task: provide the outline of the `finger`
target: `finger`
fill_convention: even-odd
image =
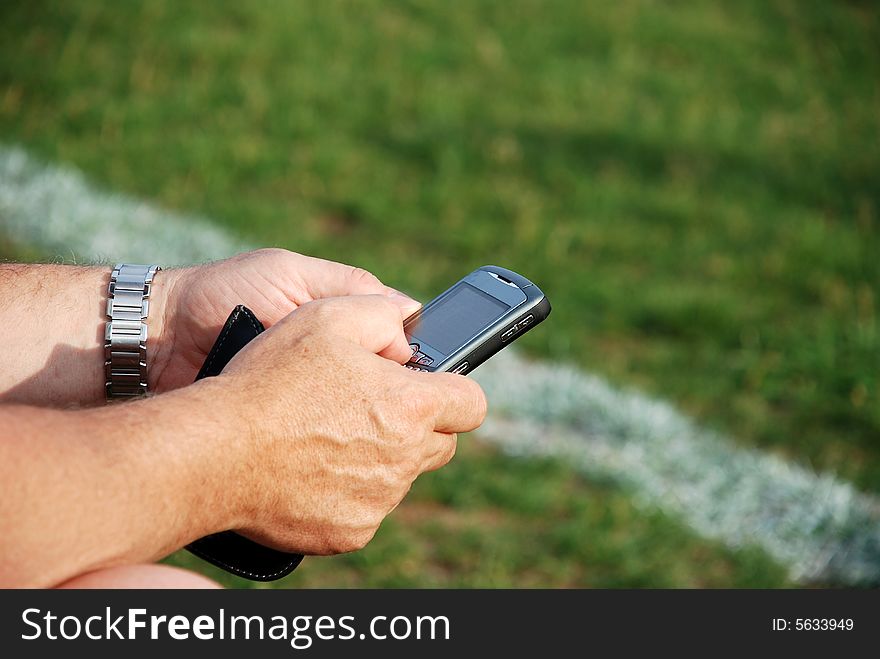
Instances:
[[[312,257],[302,257],[302,261],[298,266],[298,272],[308,293],[312,300],[352,295],[369,295],[376,294],[390,296],[401,308],[402,317],[406,318],[420,308],[420,303],[392,288],[385,285],[374,275],[366,270],[348,265]]]
[[[438,403],[438,411],[434,426],[435,431],[451,433],[471,431],[480,426],[486,416],[487,402],[482,388],[472,379],[450,373],[436,373],[432,374],[413,374],[425,376],[420,380],[434,388],[432,393]]]
[[[354,295],[343,297],[337,297],[310,302],[292,315],[300,314],[314,323],[318,331],[331,333],[348,340],[374,353],[401,363],[408,360],[412,353],[405,336],[399,307],[385,295]]]
[[[403,344],[396,340],[393,344],[382,350],[376,353],[381,357],[394,362],[400,365],[405,364],[412,358],[412,350],[407,341],[404,334]]]
[[[399,307],[402,321],[408,318],[421,308],[421,303],[400,292],[390,288],[392,292],[388,294],[389,299],[396,305]]]
[[[428,437],[428,442],[430,446],[422,465],[422,473],[439,469],[449,463],[456,453],[457,445],[457,435],[454,433],[435,432]]]

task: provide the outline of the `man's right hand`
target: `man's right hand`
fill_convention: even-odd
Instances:
[[[400,366],[412,355],[402,328],[404,309],[387,296],[373,295],[326,299],[304,304],[243,348],[216,379],[214,391],[228,392],[217,398],[218,414],[232,414],[241,431],[236,442],[228,447],[236,466],[226,489],[232,528],[264,544],[288,551],[309,554],[331,554],[361,549],[373,536],[384,517],[398,505],[418,475],[446,464],[455,455],[456,433],[478,428],[486,413],[486,400],[477,382],[455,374],[414,372]]]

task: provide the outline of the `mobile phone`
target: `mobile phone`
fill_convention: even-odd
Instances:
[[[416,371],[469,373],[502,349],[544,320],[549,315],[551,307],[548,299],[538,286],[519,274],[497,266],[487,265],[472,272],[404,321],[404,330],[413,352],[411,359],[405,366]]]

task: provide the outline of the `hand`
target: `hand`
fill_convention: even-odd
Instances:
[[[225,491],[233,500],[233,527],[253,539],[276,548],[308,554],[332,554],[360,549],[372,538],[383,518],[398,505],[419,473],[441,467],[455,455],[456,433],[474,429],[482,422],[487,408],[483,392],[473,380],[454,374],[413,372],[400,366],[411,354],[401,323],[406,312],[384,295],[342,297],[308,303],[294,311],[239,352],[210,386],[235,393],[217,400],[218,414],[231,415],[243,433],[224,451],[237,469]]]
[[[151,391],[162,392],[192,383],[230,312],[237,304],[244,304],[269,328],[299,306],[321,298],[351,295],[379,294],[392,296],[408,315],[419,308],[419,303],[384,285],[372,274],[359,268],[298,254],[281,249],[261,249],[207,265],[164,271],[157,274],[150,323],[150,335],[156,348],[150,356],[149,382]]]

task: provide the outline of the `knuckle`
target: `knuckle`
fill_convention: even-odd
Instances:
[[[347,529],[346,532],[339,534],[328,540],[328,553],[333,554],[342,554],[360,550],[364,548],[373,538],[378,528],[378,523],[374,524],[370,523],[356,528]]]
[[[355,533],[350,533],[337,540],[334,549],[333,553],[338,554],[347,553],[361,549],[366,544],[361,542],[359,534]]]
[[[330,555],[346,553],[363,548],[375,533],[383,517],[377,517],[376,511],[377,505],[361,502],[351,502],[346,506],[321,524],[314,537],[311,547],[315,553],[322,555]]]
[[[374,491],[373,496],[374,500],[378,502],[387,500],[394,497],[400,488],[401,484],[405,479],[408,471],[405,458],[400,455],[398,450],[395,459],[377,468],[372,479]]]
[[[397,401],[393,399],[375,399],[369,409],[369,416],[375,433],[377,437],[384,440],[388,444],[394,447],[407,438],[411,430],[411,426]]]
[[[333,555],[346,553],[357,549],[353,540],[351,534],[338,534],[324,540],[320,548],[319,553],[323,555]]]
[[[381,284],[380,280],[374,275],[366,269],[358,267],[352,267],[348,276],[352,284],[359,287],[374,287]]]
[[[252,251],[246,254],[246,257],[251,258],[277,260],[283,260],[288,258],[294,254],[286,249],[274,247],[264,247]]]
[[[419,388],[405,385],[390,392],[385,396],[373,397],[370,413],[374,428],[378,436],[394,440],[395,446],[415,436],[419,435],[426,420],[431,419],[436,407],[436,402]]]
[[[411,389],[404,403],[411,418],[415,421],[422,421],[435,418],[439,410],[439,404],[436,396],[426,388],[420,387]]]
[[[281,248],[273,247],[264,247],[254,250],[252,253],[256,255],[269,256],[277,255],[286,253],[288,251]]]
[[[392,466],[390,476],[388,480],[388,491],[392,498],[398,494],[403,489],[407,489],[417,473],[417,466],[418,462],[417,458],[416,451],[409,449],[401,452],[398,459]]]
[[[301,314],[302,318],[308,322],[313,330],[320,331],[330,326],[332,322],[338,319],[342,310],[341,300],[334,298],[314,300],[301,306],[297,311]]]

